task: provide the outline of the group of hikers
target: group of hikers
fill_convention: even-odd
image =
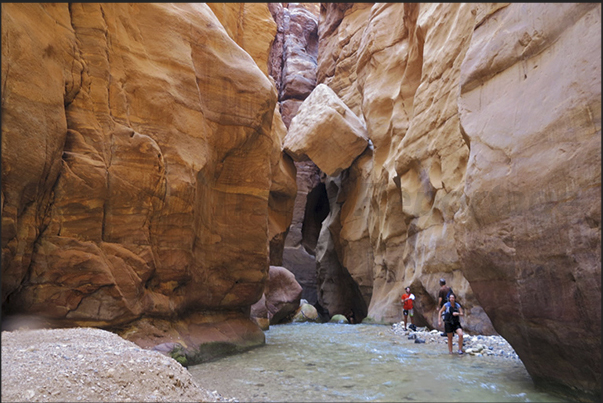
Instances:
[[[456,301],[456,297],[451,288],[446,285],[446,279],[440,278],[440,289],[438,293],[438,326],[441,327],[443,320],[444,324],[444,332],[440,335],[448,337],[448,344],[449,354],[453,354],[453,337],[455,333],[458,335],[458,354],[463,354],[463,334],[462,327],[460,323],[460,316],[464,316],[461,305]],[[404,330],[411,329],[416,331],[416,327],[414,323],[414,311],[413,309],[415,297],[411,292],[410,287],[406,286],[404,294],[401,297],[404,325]],[[411,324],[407,326],[409,315]]]

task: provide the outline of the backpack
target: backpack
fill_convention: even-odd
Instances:
[[[444,301],[444,303],[449,302],[449,296],[454,293],[451,287],[449,287],[449,289],[446,295],[446,297]]]
[[[446,308],[443,313],[444,321],[447,322],[452,323],[460,321],[459,316],[453,316],[452,313],[454,312],[458,312],[459,310],[457,306],[461,305],[455,302],[455,306],[453,308],[452,303],[448,302],[444,305]]]

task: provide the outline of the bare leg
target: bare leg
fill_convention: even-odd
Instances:
[[[457,329],[456,331],[458,336],[458,343],[459,351],[463,351],[463,333],[461,329]]]
[[[411,321],[411,325],[412,323],[414,326],[414,315],[412,316],[410,316]]]
[[[407,327],[407,315],[403,315],[404,317],[404,328],[406,331]]]
[[[447,333],[448,340],[448,344],[449,354],[452,354],[453,338],[454,333]]]

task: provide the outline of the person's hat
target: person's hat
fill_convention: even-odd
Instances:
[[[446,284],[446,280],[443,278],[440,279],[440,284],[442,285]]]

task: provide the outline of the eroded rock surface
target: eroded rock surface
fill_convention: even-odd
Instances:
[[[269,73],[275,80],[279,95],[279,100],[284,123],[288,127],[304,99],[310,94],[316,85],[318,42],[318,16],[317,3],[268,3],[270,10],[277,25],[277,33],[270,51],[269,66]]]
[[[46,317],[57,325],[119,327],[141,345],[178,340],[190,345],[202,341],[229,341],[246,347],[263,343],[263,333],[244,312],[261,297],[268,274],[269,238],[288,228],[286,198],[291,188],[295,194],[293,163],[282,160],[281,139],[273,124],[277,97],[275,87],[248,53],[235,43],[207,5],[201,4],[2,4],[2,150],[2,275],[3,313],[28,312]],[[268,210],[276,213],[269,226]]]
[[[297,192],[295,200],[292,219],[283,249],[283,265],[295,275],[297,280],[302,287],[302,298],[314,305],[318,300],[317,293],[316,246],[322,222],[328,213],[329,206],[324,186],[321,181],[321,172],[312,161],[295,162],[297,170]]]
[[[316,87],[300,107],[292,121],[284,141],[283,148],[295,161],[304,161],[310,159],[327,175],[334,176],[350,166],[353,161],[368,145],[368,140],[364,124],[339,98],[328,86],[321,84]]]
[[[269,71],[279,90],[279,105],[284,125],[288,128],[303,101],[312,91],[316,84],[318,41],[318,17],[320,12],[318,3],[269,3],[268,6],[277,24],[277,33],[272,46],[269,61]],[[302,286],[302,297],[312,304],[317,302],[317,293],[315,248],[321,221],[327,215],[324,211],[329,205],[323,201],[324,187],[320,181],[320,171],[312,161],[295,162],[297,188],[290,225],[286,232],[282,252],[282,259],[273,259],[277,250],[271,242],[271,264],[284,266],[296,275],[296,279]]]
[[[558,384],[586,390],[601,390],[600,355],[601,325],[601,71],[601,6],[593,4],[571,4],[549,7],[527,4],[514,4],[497,12],[494,18],[487,18],[475,30],[461,70],[459,109],[461,127],[470,144],[463,202],[456,216],[457,242],[464,274],[495,327],[513,346],[535,380],[553,389]],[[504,40],[497,34],[504,30]]]
[[[348,274],[369,303],[367,315],[372,319],[396,322],[402,317],[399,297],[407,284],[415,295],[415,322],[435,327],[438,280],[442,277],[453,287],[468,314],[463,325],[468,332],[491,334],[499,332],[509,340],[535,380],[542,385],[556,385],[600,397],[600,355],[592,354],[600,340],[600,69],[600,5],[577,4],[558,7],[542,4],[328,4],[322,5],[319,33],[320,52],[318,82],[329,86],[365,124],[372,144],[348,169],[324,182],[335,195],[330,196],[330,216],[325,220],[317,247],[320,286],[326,305],[345,304],[350,287],[338,288],[331,280]],[[576,339],[585,340],[590,347],[578,346]]]
[[[260,69],[268,76],[269,66],[269,57],[272,46],[277,30],[277,25],[268,7],[268,3],[207,3],[227,32],[230,37],[253,58]]]
[[[467,330],[487,334],[494,333],[491,323],[476,300],[467,280],[463,276],[455,244],[454,218],[463,189],[463,181],[469,150],[458,124],[457,97],[460,66],[469,43],[475,21],[469,4],[356,4],[350,5],[325,4],[320,31],[319,81],[333,89],[350,109],[365,122],[368,136],[373,144],[333,183],[338,189],[331,205],[330,234],[326,234],[324,249],[334,248],[333,258],[319,263],[324,273],[347,271],[358,286],[368,306],[367,315],[376,320],[395,322],[401,320],[400,296],[407,285],[417,297],[415,321],[419,325],[437,326],[436,304],[440,278],[444,277],[457,293],[468,312],[465,325]],[[327,296],[334,302],[337,296]]]

